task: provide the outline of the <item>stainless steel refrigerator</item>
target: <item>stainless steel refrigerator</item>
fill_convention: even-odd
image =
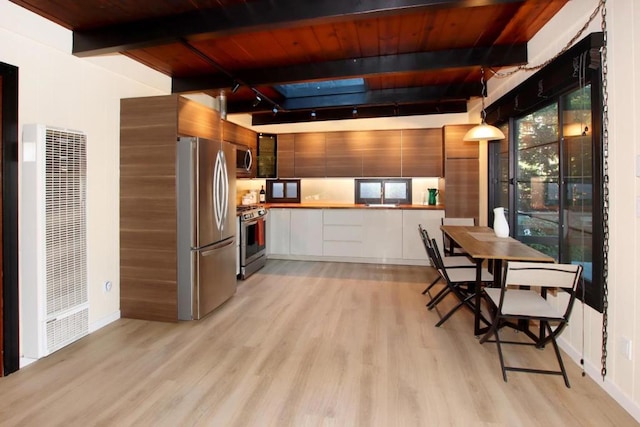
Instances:
[[[235,147],[227,142],[185,137],[178,140],[177,156],[178,242],[178,319],[183,320],[200,319],[230,298],[236,291],[235,246],[236,223],[235,186]]]

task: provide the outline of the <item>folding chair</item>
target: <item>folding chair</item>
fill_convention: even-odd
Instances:
[[[453,257],[449,258],[445,257],[443,260],[445,267],[458,268],[462,267],[467,268],[475,268],[475,263],[466,257]],[[421,239],[425,248],[425,251],[432,267],[436,268],[434,263],[429,254],[429,248],[431,244],[431,240],[427,231],[420,223],[418,226]],[[423,290],[422,294],[425,295],[443,278],[439,275]]]
[[[543,374],[562,375],[566,386],[570,387],[566,372],[556,340],[567,324],[576,296],[576,289],[582,270],[581,265],[561,264],[553,264],[510,261],[507,266],[501,288],[486,288],[484,292],[496,309],[490,329],[481,339],[480,343],[486,342],[494,334],[504,381],[507,382],[507,371],[517,371]],[[540,349],[550,342],[552,342],[560,369],[556,371],[522,367],[506,366],[502,350],[502,344],[532,345]],[[538,335],[533,334],[527,326],[524,332],[532,341],[502,341],[499,332],[502,325],[514,326],[522,330],[522,325],[532,321],[539,322],[540,330]],[[546,298],[547,290],[551,288],[561,289],[567,292],[558,292],[557,305],[552,305]],[[518,320],[518,325],[514,324],[508,320]],[[552,323],[556,325],[555,329],[551,328]]]
[[[444,263],[435,239],[431,240],[430,252],[434,263],[441,277],[446,283],[446,287],[427,304],[428,309],[431,310],[449,294],[452,293],[458,298],[459,302],[448,312],[444,315],[435,326],[439,327],[460,308],[466,306],[474,312],[475,307],[473,303],[476,295],[474,291],[476,283],[476,269],[474,263],[474,268],[464,268],[446,267]],[[482,283],[493,283],[493,276],[486,268],[482,268],[481,279]],[[486,320],[484,321],[489,324]]]
[[[466,253],[452,240],[442,232],[443,240],[443,249],[445,256],[466,255]],[[441,218],[441,225],[466,226],[475,226],[475,218],[446,218]]]

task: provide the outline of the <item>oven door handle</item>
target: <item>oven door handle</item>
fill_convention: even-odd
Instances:
[[[257,224],[259,218],[260,219],[266,220],[267,214],[264,215],[256,219],[252,219],[252,220],[245,222],[240,223],[244,225],[244,226],[248,226]]]

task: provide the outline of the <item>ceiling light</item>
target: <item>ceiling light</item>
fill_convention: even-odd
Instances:
[[[316,119],[317,116],[315,110],[312,110],[310,114],[310,115],[312,119]]]
[[[352,116],[355,117],[359,114],[358,113],[357,107],[354,107],[352,111]]]
[[[481,66],[482,103],[481,120],[480,124],[470,129],[464,136],[463,141],[487,141],[505,139],[505,136],[501,130],[496,127],[486,123],[486,113],[485,106],[486,86],[484,76],[484,68]]]
[[[238,90],[241,85],[236,81],[235,80],[232,88],[232,93],[235,94]]]
[[[272,110],[272,111],[275,116],[278,112],[278,108],[274,106]]]
[[[255,99],[252,105],[254,108],[257,107],[262,100],[262,98],[258,95],[256,95]]]

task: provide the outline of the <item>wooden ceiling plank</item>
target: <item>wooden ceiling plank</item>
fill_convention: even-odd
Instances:
[[[117,52],[156,45],[172,43],[182,39],[204,35],[215,37],[246,32],[270,30],[317,23],[342,22],[350,20],[370,19],[379,16],[387,16],[424,10],[433,10],[472,7],[495,4],[518,3],[525,0],[395,0],[390,7],[388,0],[344,0],[340,1],[318,0],[311,2],[302,2],[298,0],[256,0],[251,2],[231,4],[223,8],[199,9],[175,15],[105,26],[89,30],[75,30],[73,36],[73,53],[80,57]]]
[[[460,49],[437,52],[427,52],[410,54],[390,55],[378,57],[341,60],[274,68],[247,70],[234,73],[237,78],[249,84],[256,85],[280,84],[303,81],[320,80],[403,72],[414,72],[439,69],[484,65],[490,67],[511,66],[526,63],[527,59],[527,53],[526,44],[515,46],[498,46],[485,48]],[[189,92],[214,88],[201,85],[212,83],[211,76],[200,76],[191,78],[174,78],[174,90],[180,92]]]

